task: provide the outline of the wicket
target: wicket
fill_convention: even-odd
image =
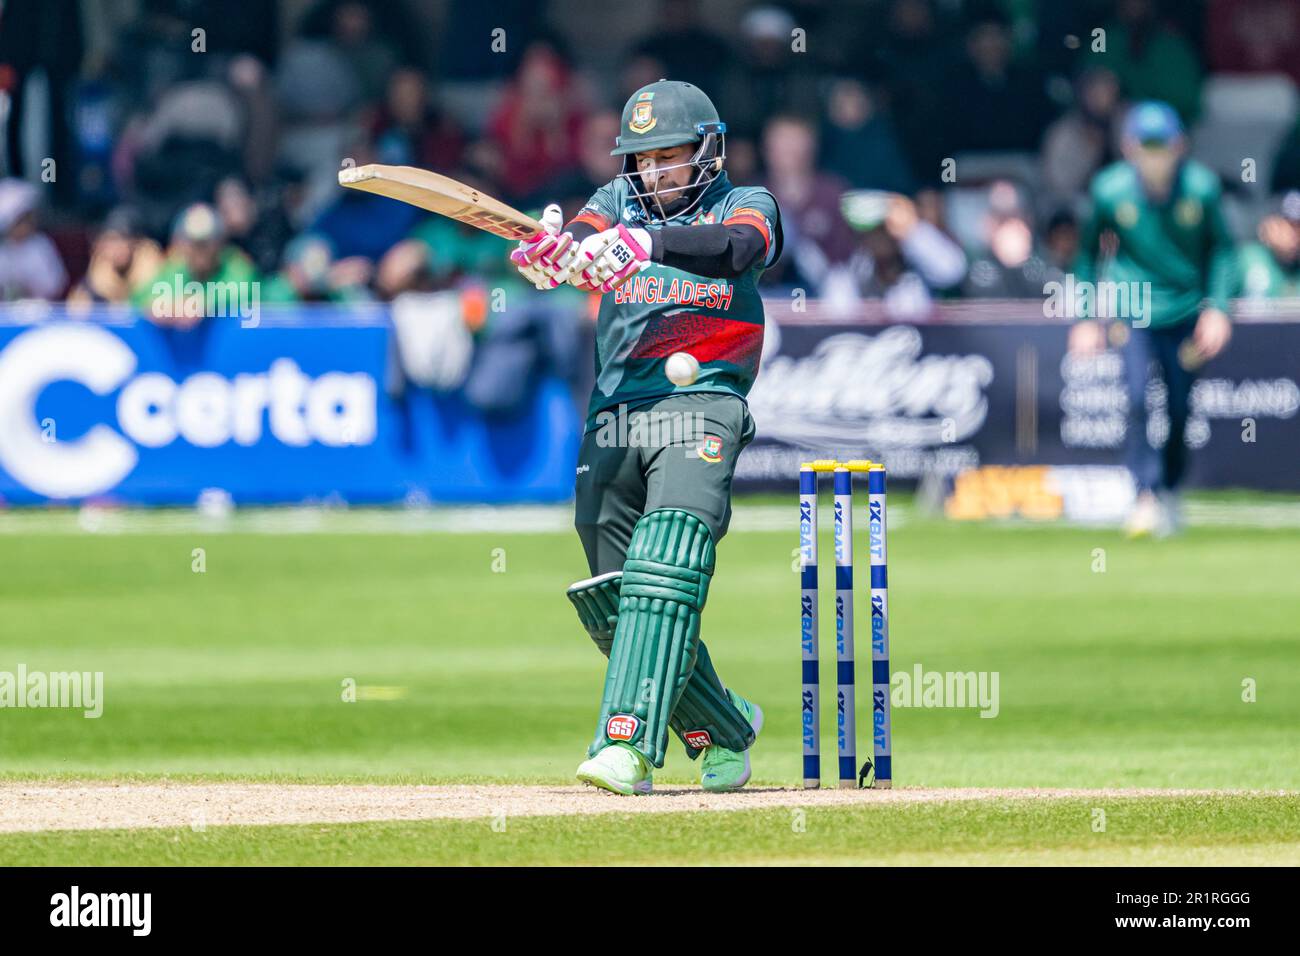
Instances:
[[[833,475],[835,578],[837,704],[837,750],[840,788],[857,788],[873,769],[872,787],[888,790],[892,782],[892,733],[890,699],[886,476],[885,465],[865,460],[839,461],[821,458],[800,464],[800,529],[803,785],[808,789],[820,787],[820,678],[818,610],[818,474],[829,472]],[[874,759],[856,771],[856,684],[854,654],[852,506],[852,474],[867,474],[873,694],[872,726]]]

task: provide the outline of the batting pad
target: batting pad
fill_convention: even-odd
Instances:
[[[704,746],[715,744],[731,750],[744,750],[753,743],[753,729],[731,703],[703,642],[697,641],[696,664],[669,719],[670,727],[682,742],[689,757],[696,760]],[[602,654],[608,658],[617,624],[623,572],[612,572],[574,583],[565,594],[574,605],[581,622]]]
[[[622,742],[636,746],[656,768],[663,765],[670,717],[696,664],[700,612],[706,601],[715,558],[713,541],[707,527],[695,516],[681,510],[663,509],[644,514],[634,529],[623,571],[618,615],[605,684],[600,720],[590,751],[592,755],[612,743]]]

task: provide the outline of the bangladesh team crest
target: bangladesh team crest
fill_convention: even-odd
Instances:
[[[639,134],[645,134],[655,127],[657,119],[653,114],[653,91],[642,92],[633,107],[632,114],[629,124],[629,131]]]
[[[704,437],[697,450],[700,458],[711,463],[716,463],[723,460],[723,440],[717,436],[710,435]]]

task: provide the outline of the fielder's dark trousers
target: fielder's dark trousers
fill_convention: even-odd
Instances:
[[[1190,410],[1190,396],[1197,372],[1185,367],[1179,357],[1180,348],[1190,339],[1195,326],[1194,318],[1175,326],[1158,328],[1131,328],[1123,352],[1126,387],[1129,403],[1129,411],[1126,440],[1126,462],[1134,477],[1139,492],[1175,489],[1183,478],[1187,459],[1185,436]],[[1154,374],[1158,374],[1166,386],[1169,432],[1162,447],[1153,448],[1148,440],[1147,388]]]

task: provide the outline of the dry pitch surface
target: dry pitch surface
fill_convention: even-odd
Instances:
[[[890,790],[867,790],[755,788],[732,794],[707,794],[697,788],[669,786],[644,797],[623,797],[580,786],[447,785],[437,786],[245,784],[235,783],[59,783],[0,783],[0,832],[32,832],[52,830],[122,829],[237,825],[241,826],[386,821],[461,820],[500,817],[567,816],[618,813],[657,813],[758,810],[786,807],[818,808],[913,805],[957,801],[1046,801],[1076,799],[1108,800],[1130,798],[1255,796],[1296,796],[1286,791],[1237,791],[1174,789],[905,788]]]

